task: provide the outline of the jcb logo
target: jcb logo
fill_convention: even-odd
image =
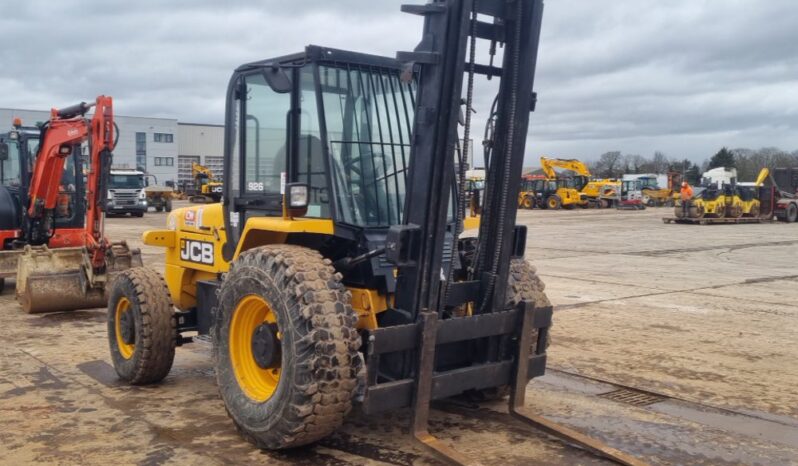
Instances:
[[[223,187],[221,186],[214,186],[211,188],[211,192],[217,194],[222,194],[223,190]]]
[[[214,243],[190,240],[181,240],[180,256],[182,260],[209,265],[214,265]]]

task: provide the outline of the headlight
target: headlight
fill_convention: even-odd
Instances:
[[[308,206],[308,185],[303,183],[294,183],[286,186],[288,191],[288,204],[290,209],[300,209]]]

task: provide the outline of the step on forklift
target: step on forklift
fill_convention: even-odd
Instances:
[[[430,402],[466,393],[494,399],[509,394],[511,415],[617,462],[641,465],[636,459],[568,428],[527,412],[524,406],[526,383],[544,373],[552,309],[533,267],[524,258],[527,229],[514,223],[529,117],[537,102],[533,87],[543,5],[542,0],[436,0],[426,4],[403,6],[403,12],[424,16],[423,40],[413,52],[399,53],[396,59],[314,46],[296,54],[245,64],[234,70],[227,92],[224,158],[226,178],[222,203],[176,209],[168,217],[166,229],[144,232],[144,243],[166,248],[165,274],[143,267],[122,272],[115,281],[108,300],[108,336],[112,362],[120,378],[132,384],[156,383],[168,375],[178,346],[192,341],[192,331],[212,339],[217,385],[228,414],[244,437],[263,449],[284,449],[310,444],[336,431],[354,405],[369,415],[404,408],[413,411],[412,434],[449,464],[473,464],[427,430]],[[458,148],[459,141],[468,141],[476,77],[498,80],[498,93],[489,116],[493,123],[486,140],[486,185],[477,237],[465,237],[465,166],[454,159],[466,160],[468,148]],[[478,42],[491,60],[487,64],[476,62]]]

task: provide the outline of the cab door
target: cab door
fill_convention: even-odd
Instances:
[[[225,257],[230,260],[248,218],[259,216],[282,216],[282,194],[285,184],[292,141],[290,136],[293,103],[292,92],[293,86],[288,74],[281,72],[281,76],[288,80],[288,85],[277,86],[267,80],[268,72],[255,71],[234,76],[227,103],[225,157],[225,172],[230,174],[224,188],[225,194],[224,198],[228,244],[224,248]]]

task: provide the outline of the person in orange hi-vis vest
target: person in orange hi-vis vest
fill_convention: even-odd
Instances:
[[[691,186],[685,181],[683,181],[681,187],[680,191],[682,203],[682,209],[685,217],[689,216],[689,208],[693,194],[693,190]]]

